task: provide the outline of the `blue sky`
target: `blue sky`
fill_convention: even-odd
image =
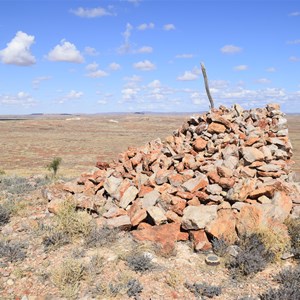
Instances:
[[[133,112],[138,111],[171,112],[194,112],[207,110],[209,103],[206,96],[199,62],[205,62],[212,94],[216,104],[230,106],[234,103],[239,103],[245,108],[260,107],[269,102],[279,102],[284,112],[300,112],[300,1],[246,1],[195,1],[124,0],[116,1],[60,1],[0,0],[0,114]]]

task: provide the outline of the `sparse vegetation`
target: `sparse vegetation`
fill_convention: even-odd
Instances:
[[[218,296],[220,295],[222,291],[221,287],[212,285],[209,285],[205,283],[195,283],[193,284],[189,283],[185,283],[185,287],[197,297],[197,298],[204,299],[203,297],[214,298],[212,297]]]
[[[0,239],[0,258],[4,258],[4,260],[11,262],[22,261],[26,256],[25,248],[25,244],[21,242],[13,241],[1,241]]]
[[[128,281],[127,286],[127,295],[130,297],[134,297],[135,299],[138,295],[138,294],[142,292],[143,288],[143,287],[139,281],[140,280],[134,279],[132,279]]]
[[[71,258],[68,258],[63,261],[59,267],[53,268],[51,275],[51,279],[54,284],[59,288],[63,296],[67,298],[74,298],[77,294],[80,283],[84,275],[84,268],[83,264],[79,261]]]
[[[60,157],[56,157],[47,165],[47,169],[53,173],[54,174],[52,174],[54,178],[56,177],[57,173],[62,161],[62,158]]]
[[[2,205],[0,205],[0,227],[8,223],[9,223],[10,219],[11,212],[10,211],[8,208]]]
[[[152,263],[152,259],[147,255],[144,253],[132,253],[132,254],[128,256],[126,260],[129,267],[136,272],[139,272],[144,273],[144,272],[152,270],[154,268],[154,264]]]
[[[5,175],[6,174],[4,170],[2,169],[0,169],[0,176]]]
[[[64,232],[55,231],[53,232],[43,238],[43,243],[45,250],[46,251],[53,250],[58,248],[69,243],[71,241],[69,236]]]
[[[285,269],[283,270],[277,275],[274,278],[277,282],[281,284],[279,288],[273,288],[266,292],[266,293],[259,295],[259,299],[262,300],[283,300],[281,299],[298,300],[299,298],[300,275],[300,265],[298,265],[298,266],[292,269],[292,268]]]
[[[85,211],[76,211],[76,205],[71,201],[65,200],[61,205],[55,218],[56,224],[56,231],[60,232],[67,235],[71,238],[74,238],[79,236],[83,236],[85,237],[89,235],[92,230],[94,226],[93,220],[91,216]]]
[[[290,237],[291,245],[291,251],[295,257],[296,258],[300,258],[300,218],[295,218],[297,219],[288,219],[286,222],[287,228],[288,226],[288,232]]]
[[[274,260],[275,254],[266,247],[260,235],[256,233],[252,233],[251,235],[242,237],[239,243],[239,246],[241,250],[235,258],[230,258],[226,265],[229,270],[234,278],[238,278],[241,276],[246,276],[257,273],[265,268],[267,264]]]
[[[93,227],[85,237],[85,243],[87,247],[100,247],[105,245],[109,245],[117,240],[119,231],[115,229],[107,228],[108,227],[101,228]]]
[[[215,238],[212,241],[212,245],[214,253],[219,256],[222,257],[226,255],[228,247],[229,246],[227,242],[222,238],[219,239]]]

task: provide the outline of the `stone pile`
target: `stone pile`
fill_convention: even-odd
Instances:
[[[163,142],[159,139],[150,142],[145,146],[137,148],[132,147],[119,155],[118,160],[111,163],[97,162],[97,169],[90,173],[84,173],[75,181],[64,184],[46,192],[49,202],[48,210],[55,214],[61,201],[72,198],[79,208],[85,208],[96,214],[98,224],[130,231],[137,240],[150,240],[160,244],[164,252],[172,251],[175,241],[192,239],[195,250],[205,250],[210,248],[212,237],[223,238],[232,243],[240,235],[250,232],[259,226],[284,227],[283,222],[289,215],[293,217],[300,216],[300,198],[296,183],[294,183],[291,169],[292,146],[288,137],[287,121],[277,104],[270,104],[263,108],[243,110],[239,104],[230,109],[222,106],[200,116],[193,116]]]

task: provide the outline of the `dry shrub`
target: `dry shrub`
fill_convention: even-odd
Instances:
[[[63,296],[67,298],[74,298],[77,294],[80,282],[84,275],[84,268],[83,264],[79,261],[71,258],[67,258],[62,262],[60,266],[53,268],[51,275],[51,279],[55,286],[59,288]]]
[[[291,252],[294,254],[295,258],[300,258],[300,217],[294,219],[290,219],[286,220],[285,224],[287,225],[288,231],[290,237],[291,247]]]
[[[64,233],[73,238],[80,236],[87,236],[91,232],[95,225],[94,226],[93,218],[85,211],[76,211],[76,206],[73,201],[65,200],[61,205],[56,216],[56,230]]]

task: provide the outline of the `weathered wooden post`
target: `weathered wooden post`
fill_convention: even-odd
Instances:
[[[214,107],[214,101],[211,95],[209,88],[207,76],[205,67],[203,63],[201,63],[201,68],[204,80],[206,92],[209,100],[210,102],[210,108],[213,109]]]

